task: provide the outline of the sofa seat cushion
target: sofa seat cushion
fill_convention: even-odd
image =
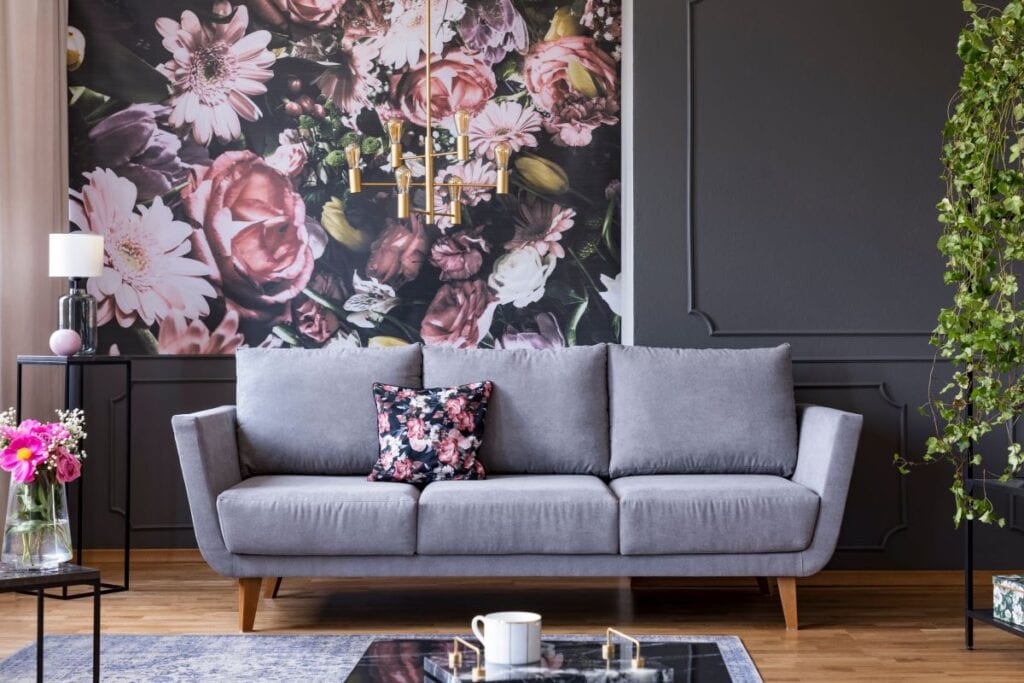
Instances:
[[[488,407],[487,424],[479,457],[489,474],[584,474],[607,476],[609,466],[609,438],[606,346],[600,345],[560,349],[455,349],[443,347],[424,347],[423,352],[423,382],[426,387],[445,387],[485,380],[493,382],[493,391]]]
[[[402,483],[368,482],[364,476],[355,477],[271,475],[252,477],[221,493],[217,499],[217,510],[226,547],[231,553],[269,555],[410,555],[415,554],[418,488]]]
[[[470,554],[498,555],[509,554],[613,554],[618,552],[618,505],[614,495],[599,478],[586,475],[499,475],[480,481],[449,481],[429,483],[419,497],[418,553],[424,555]]]
[[[797,422],[789,344],[767,349],[669,349],[617,346],[609,348],[609,377],[611,436],[611,477],[654,474],[766,474],[789,476],[794,472],[797,454]]]
[[[819,498],[814,492],[785,478],[769,475],[722,475],[698,474],[636,476],[614,479],[609,486],[619,499],[621,553],[625,555],[654,555],[712,553],[740,554],[802,551],[810,545],[818,514]]]

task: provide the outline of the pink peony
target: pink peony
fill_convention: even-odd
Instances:
[[[497,304],[483,279],[454,281],[442,285],[425,313],[421,326],[421,337],[426,345],[465,348],[475,347],[489,331]]]
[[[239,314],[233,309],[229,309],[219,324],[212,332],[204,322],[198,320],[189,322],[179,312],[172,313],[161,322],[157,341],[159,354],[194,355],[228,355],[244,344],[244,338],[239,332]]]
[[[188,241],[192,231],[187,223],[175,220],[171,210],[159,197],[154,198],[150,207],[135,206],[137,188],[129,181],[104,168],[83,174],[89,180],[79,193],[73,192],[69,208],[71,222],[83,232],[102,235],[104,239],[104,266],[102,275],[88,280],[87,290],[98,302],[98,322],[101,326],[114,319],[123,327],[131,327],[138,318],[148,327],[176,310],[191,320],[209,314],[208,298],[214,298],[217,292],[204,277],[215,274],[208,265],[185,256],[192,250]]]
[[[47,449],[43,440],[36,436],[28,434],[16,436],[0,453],[0,469],[11,473],[13,481],[20,484],[33,482],[35,478],[37,467],[47,459]]]
[[[481,229],[470,232],[464,231],[439,238],[431,248],[430,257],[431,264],[440,269],[441,273],[440,277],[441,281],[460,280],[467,279],[475,275],[480,271],[483,261],[483,253],[489,252],[489,245],[480,235]]]
[[[73,455],[64,448],[57,459],[56,470],[56,478],[59,483],[67,483],[75,480],[79,478],[81,474],[81,463],[78,458]]]
[[[615,61],[597,45],[593,38],[585,36],[566,36],[556,40],[538,42],[531,49],[524,62],[524,77],[526,86],[536,104],[551,115],[544,127],[555,135],[556,145],[583,146],[590,143],[592,130],[601,125],[610,125],[617,122],[618,102],[618,79]]]
[[[542,126],[542,118],[534,108],[512,101],[500,102],[490,100],[479,114],[472,118],[469,129],[470,143],[475,153],[484,155],[488,159],[494,159],[494,148],[498,143],[506,142],[515,153],[525,147],[536,147],[538,142],[533,133],[540,131]]]
[[[230,151],[220,154],[195,190],[186,193],[185,204],[190,217],[203,228],[194,233],[197,250],[210,263],[218,266],[224,294],[237,306],[241,317],[261,320],[280,319],[286,312],[285,305],[302,291],[309,281],[314,267],[314,258],[306,226],[305,205],[289,178],[249,151]]]
[[[574,226],[575,210],[534,198],[527,198],[520,205],[520,217],[516,219],[514,238],[503,246],[509,251],[532,245],[543,256],[550,252],[560,259],[565,256],[564,250],[559,242],[563,233]]]
[[[431,61],[432,77],[432,93],[431,112],[434,120],[448,119],[459,109],[475,114],[480,111],[494,94],[497,86],[493,71],[479,58],[454,49]],[[391,94],[392,106],[401,111],[405,119],[419,126],[425,125],[426,104],[426,92],[425,63],[421,62],[407,72],[391,76]]]
[[[268,88],[263,84],[273,76],[272,67],[276,58],[267,48],[271,38],[270,32],[263,30],[244,35],[249,23],[248,9],[243,5],[235,8],[231,18],[228,22],[203,24],[191,10],[182,11],[180,23],[166,17],[156,20],[156,28],[163,38],[163,46],[173,57],[156,68],[171,82],[172,95],[169,102],[174,108],[167,121],[174,127],[189,127],[195,140],[206,145],[215,135],[225,142],[241,138],[240,117],[250,121],[257,121],[263,114],[250,97],[266,94]]]

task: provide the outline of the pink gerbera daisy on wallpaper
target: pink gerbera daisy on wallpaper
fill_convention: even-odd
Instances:
[[[89,181],[80,193],[73,192],[69,220],[84,232],[103,235],[105,256],[103,274],[87,282],[88,292],[97,299],[100,326],[115,318],[122,327],[129,327],[139,318],[148,326],[164,318],[173,310],[180,311],[186,318],[193,319],[208,315],[210,309],[205,297],[216,298],[215,288],[203,277],[212,274],[208,266],[197,260],[185,257],[191,250],[192,228],[185,222],[174,220],[172,212],[157,196],[149,207],[135,205],[137,194],[135,185],[106,168],[83,174]]]
[[[163,37],[163,45],[173,58],[156,68],[171,81],[173,110],[168,121],[174,127],[190,126],[194,140],[207,145],[214,135],[226,142],[241,137],[240,117],[250,121],[257,121],[263,114],[250,97],[267,93],[265,82],[274,76],[270,68],[275,62],[275,55],[266,48],[272,36],[268,31],[261,30],[245,35],[249,20],[248,9],[243,5],[235,8],[233,16],[225,23],[203,24],[191,10],[182,11],[180,23],[164,16],[156,21],[156,28]]]
[[[574,226],[575,210],[538,199],[525,199],[520,206],[520,215],[517,219],[513,239],[503,246],[510,251],[531,245],[543,256],[550,253],[561,259],[565,254],[564,249],[559,243],[563,232]]]
[[[490,101],[480,113],[473,117],[469,130],[470,143],[475,153],[485,155],[489,160],[494,158],[494,146],[501,142],[507,142],[515,153],[525,147],[536,147],[538,142],[533,133],[540,131],[543,123],[541,115],[533,108],[513,101],[500,102]]]

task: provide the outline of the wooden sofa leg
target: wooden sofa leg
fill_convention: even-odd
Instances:
[[[760,577],[759,575],[756,579],[759,590],[762,595],[770,596],[774,594],[772,587],[772,582],[766,577]]]
[[[265,577],[262,581],[263,593],[263,597],[269,599],[276,598],[282,582],[282,577]]]
[[[777,582],[783,611],[787,630],[798,630],[798,615],[797,602],[796,581],[795,577],[778,577]]]
[[[262,579],[258,577],[254,578],[247,577],[238,579],[238,604],[239,630],[244,633],[253,631],[254,622],[260,596],[260,588]]]

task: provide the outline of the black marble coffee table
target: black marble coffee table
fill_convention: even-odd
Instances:
[[[98,570],[71,564],[65,564],[55,569],[34,571],[12,569],[0,564],[0,592],[36,593],[37,603],[37,681],[43,682],[44,604],[44,594],[47,589],[89,584],[93,589],[93,680],[98,682],[100,669],[100,597],[101,591],[100,574]]]
[[[645,661],[643,671],[631,671],[629,655],[620,651],[619,658],[607,663],[602,657],[602,640],[597,637],[592,641],[544,639],[542,646],[543,662],[525,669],[513,669],[492,665],[488,666],[485,681],[550,681],[554,682],[623,681],[700,681],[704,683],[728,683],[733,681],[717,644],[710,642],[647,641],[642,643],[642,653]],[[456,681],[470,681],[475,654],[464,650],[464,665],[454,674],[447,666],[447,656],[452,650],[452,639],[381,639],[371,644],[347,679],[351,683],[410,683],[422,681],[429,683],[452,683]]]

